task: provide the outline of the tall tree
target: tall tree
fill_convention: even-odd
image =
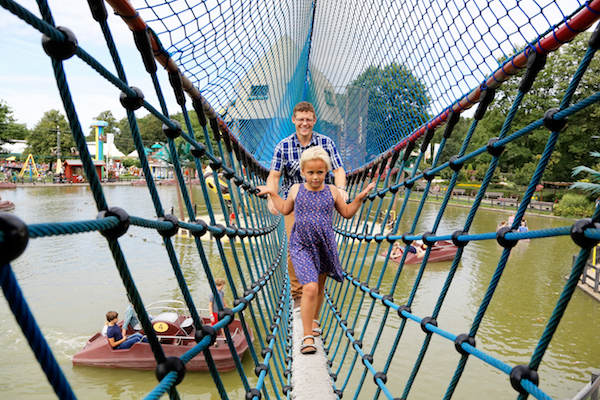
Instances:
[[[16,123],[16,122],[13,116],[13,112],[6,102],[0,99],[0,144],[14,140],[21,140],[26,138],[28,131],[25,125]]]
[[[426,86],[420,79],[415,76],[409,68],[401,64],[392,63],[383,67],[372,66],[368,68],[353,81],[350,86],[361,87],[369,90],[367,132],[366,138],[367,156],[379,153],[386,150],[391,146],[423,124],[429,119],[428,109],[430,101]]]
[[[563,96],[586,50],[590,34],[582,33],[571,42],[564,45],[556,51],[549,54],[545,68],[539,73],[530,92],[525,96],[513,122],[510,134],[542,117],[548,109],[558,107]],[[592,136],[597,135],[600,124],[600,105],[594,104],[571,116],[565,129],[561,132],[549,165],[544,175],[544,180],[555,181],[571,181],[571,170],[578,165],[592,165],[595,161],[588,146]],[[526,135],[507,146],[507,150],[502,155],[500,167],[503,172],[516,172],[522,168],[532,169],[527,164],[533,162],[538,163],[533,157],[542,153],[550,132],[543,126]],[[501,85],[497,90],[496,101],[490,105],[490,118],[506,116],[516,95],[520,79],[512,78]],[[595,93],[600,85],[600,60],[593,58],[588,69],[582,77],[581,82],[574,92],[571,105]],[[491,128],[485,118],[480,125],[483,130]],[[490,136],[498,136],[499,130],[494,128],[494,132]],[[521,70],[520,77],[525,72]]]
[[[118,128],[117,126],[118,122],[109,109],[98,114],[95,118],[98,121],[102,121],[108,124],[103,130],[104,134],[115,134],[115,137],[118,132]],[[86,139],[88,141],[95,141],[95,129],[90,127],[90,131]]]
[[[50,158],[56,156],[57,144],[57,131],[60,132],[61,155],[63,159],[72,153],[72,149],[75,149],[75,144],[68,124],[65,117],[57,110],[50,110],[46,112],[35,126],[27,137],[28,146],[26,152],[33,154],[36,157],[43,157]]]
[[[150,147],[153,143],[165,141],[165,137],[162,131],[162,122],[152,114],[149,114],[145,116],[137,119],[138,129],[145,147]],[[115,144],[119,150],[125,154],[129,153],[135,149],[133,142],[130,125],[126,116],[118,122],[117,126],[119,130],[119,134],[115,139]]]

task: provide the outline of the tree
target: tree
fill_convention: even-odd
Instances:
[[[367,156],[378,154],[384,151],[427,121],[430,117],[427,111],[430,101],[426,86],[420,79],[415,76],[409,68],[401,64],[393,63],[383,67],[370,66],[352,82],[349,86],[365,88],[369,91],[366,144]]]
[[[98,114],[95,118],[98,121],[103,121],[109,124],[105,127],[103,129],[104,134],[115,134],[115,138],[118,132],[117,121],[110,110],[106,110]],[[95,141],[95,128],[91,127],[89,135],[86,138],[87,141]]]
[[[144,146],[148,147],[157,142],[164,142],[166,139],[162,131],[162,122],[152,114],[149,114],[145,116],[137,119],[137,124]],[[125,154],[132,152],[135,148],[128,119],[125,117],[118,122],[117,126],[119,130],[119,134],[115,139],[115,144],[119,150]]]
[[[25,124],[20,124],[16,123],[14,118],[12,109],[2,100],[0,100],[0,144],[14,140],[21,140],[26,138],[28,131]]]
[[[48,110],[42,117],[27,137],[28,146],[26,152],[30,153],[37,157],[56,157],[57,143],[57,130],[60,131],[61,153],[65,159],[65,155],[71,154],[71,149],[76,147],[68,124],[65,117],[57,110]]]
[[[558,107],[563,96],[586,50],[590,33],[582,33],[571,42],[564,45],[556,51],[549,54],[545,68],[539,73],[530,92],[524,97],[508,134],[512,133],[543,116],[548,109]],[[544,180],[557,181],[567,181],[571,179],[571,169],[578,165],[591,165],[594,161],[586,144],[592,135],[597,135],[600,122],[600,105],[594,104],[569,118],[566,128],[561,132],[549,165],[544,175]],[[505,172],[516,171],[532,160],[533,155],[538,155],[543,151],[550,133],[545,127],[537,129],[508,145],[501,158],[500,169]],[[489,116],[482,120],[479,128],[486,130],[490,128],[485,121],[490,116],[506,116],[516,95],[520,79],[516,77],[504,82],[497,90],[496,99],[490,106]],[[571,105],[595,93],[600,84],[600,60],[594,58],[574,93]],[[497,136],[500,130],[496,125],[492,136]],[[524,71],[520,71],[519,76],[523,75]]]

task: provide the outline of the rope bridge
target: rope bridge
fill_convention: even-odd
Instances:
[[[459,358],[443,397],[452,398],[470,357],[505,374],[519,397],[552,398],[540,388],[543,378],[537,372],[578,282],[591,248],[600,241],[600,206],[590,217],[559,228],[517,232],[568,118],[578,118],[600,100],[600,92],[573,98],[600,45],[598,27],[590,37],[588,47],[556,109],[549,110],[518,130],[511,123],[545,63],[547,54],[591,26],[600,16],[600,1],[576,2],[531,1],[533,12],[523,5],[447,4],[435,1],[426,7],[406,1],[364,8],[364,3],[341,2],[329,7],[325,1],[266,2],[249,4],[238,2],[146,2],[133,6],[125,1],[107,1],[131,30],[160,105],[149,104],[141,90],[129,83],[112,35],[104,2],[89,0],[91,15],[101,28],[116,74],[77,44],[76,33],[56,25],[47,1],[39,0],[36,13],[11,0],[0,0],[0,5],[43,35],[42,45],[51,62],[61,98],[98,212],[96,219],[72,222],[26,223],[10,213],[0,215],[0,281],[7,302],[58,398],[85,397],[84,388],[71,388],[35,320],[9,263],[24,253],[29,239],[96,231],[105,237],[124,287],[145,332],[157,365],[158,384],[145,398],[181,398],[177,386],[185,377],[186,364],[201,352],[221,398],[230,398],[209,350],[218,332],[238,317],[247,343],[257,339],[249,349],[254,371],[245,369],[235,350],[229,329],[223,329],[246,399],[293,398],[303,389],[292,386],[292,307],[285,258],[287,240],[281,218],[267,213],[265,200],[256,196],[256,186],[264,183],[273,146],[294,128],[288,123],[292,106],[301,99],[314,102],[320,122],[315,129],[336,138],[346,164],[350,199],[373,180],[378,186],[351,220],[335,220],[340,256],[345,269],[345,282],[328,282],[321,322],[325,352],[334,396],[404,398],[417,395],[411,391],[434,337],[448,340],[447,348],[457,350]],[[477,348],[479,328],[501,280],[512,249],[520,240],[569,235],[581,249],[527,364],[510,365]],[[120,102],[125,109],[156,217],[134,216],[135,211],[108,205],[90,155],[62,63],[75,55],[120,91]],[[181,357],[166,357],[118,241],[131,225],[156,230],[161,237],[195,330],[195,344]],[[494,232],[471,232],[471,226],[504,151],[510,151],[512,143],[539,128],[547,130],[547,140],[511,225]],[[503,250],[468,332],[451,332],[437,323],[466,246],[473,241],[496,240]],[[161,121],[189,223],[165,213],[146,155],[134,111],[143,108]],[[203,270],[220,312],[215,326],[204,324],[191,295],[172,241],[180,227],[192,233]],[[462,167],[472,159],[487,155],[491,161],[461,229],[451,232],[438,231]],[[452,241],[457,250],[431,313],[417,316],[412,309],[433,248],[438,241]],[[498,135],[483,146],[470,149],[478,125],[494,101],[496,87],[526,67]],[[401,390],[391,388],[389,376],[395,358],[402,354],[401,340],[409,324],[422,328],[423,343]],[[184,140],[190,147],[208,214],[196,216],[183,174],[177,145]],[[416,232],[435,176],[452,170],[447,190],[428,232]],[[235,301],[232,308],[224,308],[215,285],[215,267],[209,264],[201,237],[210,233]],[[417,239],[428,245],[411,288],[405,293],[399,288],[410,244]],[[464,111],[477,105],[458,154],[444,160],[441,155]],[[170,117],[170,101],[161,87],[156,60],[166,69],[174,103],[183,116],[183,124]],[[230,205],[218,183],[216,199],[209,193],[201,162],[211,165],[213,182],[225,181]],[[405,245],[392,281],[385,281],[394,242]],[[398,232],[412,196],[421,193],[409,231]],[[368,93],[372,83],[391,86],[394,95],[386,103]],[[421,168],[437,128],[443,132],[430,166]],[[228,215],[232,209],[236,220],[217,224],[217,215]],[[368,65],[391,65],[387,70],[368,69]],[[380,270],[376,260],[382,250],[386,255]],[[392,348],[382,348],[383,337],[391,338]],[[390,318],[399,320],[399,327],[390,327]],[[197,118],[200,129],[195,131],[191,118]],[[354,79],[364,69],[364,80]]]

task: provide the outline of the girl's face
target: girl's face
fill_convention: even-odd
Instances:
[[[328,171],[326,163],[323,160],[317,159],[311,160],[305,162],[303,166],[301,171],[310,189],[315,190],[320,190],[323,186],[324,181]]]

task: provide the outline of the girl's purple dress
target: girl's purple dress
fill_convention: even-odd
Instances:
[[[334,200],[329,186],[325,185],[324,189],[319,191],[309,191],[301,184],[295,200],[294,210],[295,214],[295,222],[291,232],[289,249],[291,258],[298,281],[303,285],[312,282],[318,282],[318,275],[324,273],[340,282],[343,278],[343,273],[340,263],[332,223]]]

